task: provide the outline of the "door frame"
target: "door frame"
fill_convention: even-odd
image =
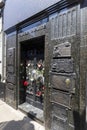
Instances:
[[[35,39],[39,37],[44,37],[44,61],[45,59],[45,54],[46,56],[45,52],[46,44],[48,41],[48,36],[46,35],[47,33],[46,28],[46,24],[42,25],[44,26],[41,25],[37,27],[33,29],[35,33],[34,35],[30,35],[30,33],[26,34],[28,33],[25,34],[25,32],[18,34],[18,41],[16,42],[18,42],[17,46],[18,50],[17,49],[18,53],[17,62],[17,69],[18,67],[17,71],[18,69],[17,76],[17,96],[18,94],[17,99],[18,97],[17,102],[17,109],[19,104],[20,106],[20,94],[19,96],[20,90],[20,77],[19,73],[20,69],[19,71],[20,67],[20,53],[21,55],[20,48],[21,50],[20,46],[21,48],[21,42],[24,42],[28,40],[33,40],[35,37]],[[40,26],[42,27],[40,30]],[[33,31],[31,30],[30,30],[31,32]],[[39,33],[38,31],[39,28]]]
[[[36,45],[34,46],[37,46],[36,40],[38,40],[39,43],[39,38],[41,40],[38,46],[40,45],[43,46],[44,53],[43,51],[44,58],[45,60],[45,54],[44,56],[45,52],[45,37],[43,36],[39,36],[41,37],[35,37],[37,38],[30,39],[26,41],[26,40],[22,42],[18,43],[20,44],[20,50],[19,63],[19,104],[20,106],[20,101],[21,101],[20,96],[21,92],[20,94],[20,87],[21,89],[20,82],[20,70],[21,58],[22,50],[21,49],[22,45],[26,46],[26,45],[31,47],[32,46],[31,43],[32,41],[33,43],[32,44],[35,43]],[[33,103],[37,105],[35,106],[39,106],[37,107],[40,108],[38,107],[43,108],[42,106],[44,106],[39,104],[40,103]],[[36,100],[33,101],[36,102]],[[26,94],[25,92],[24,95]],[[33,96],[35,96],[34,94]],[[29,44],[29,42],[30,42],[30,43]],[[42,44],[43,45],[41,45],[41,44]],[[43,47],[41,47],[41,48],[42,48]],[[26,100],[25,101],[26,103]],[[22,104],[23,103],[21,103],[21,104]]]

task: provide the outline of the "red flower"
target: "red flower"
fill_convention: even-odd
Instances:
[[[24,81],[24,86],[28,86],[30,84],[26,81]]]
[[[42,94],[41,90],[40,92],[39,90],[37,93],[38,96],[41,96]]]

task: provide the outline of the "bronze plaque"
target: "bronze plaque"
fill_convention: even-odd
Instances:
[[[59,44],[55,46],[54,45],[53,53],[53,57],[57,57],[55,58],[60,57],[71,57],[71,43],[67,42]]]
[[[52,91],[51,98],[51,102],[55,103],[60,104],[62,105],[70,108],[70,98],[71,98],[69,94],[67,93],[55,90],[50,90]]]
[[[64,73],[73,73],[73,59],[70,59],[66,58],[68,59],[64,58],[66,59],[63,58],[61,59],[53,59],[52,62],[51,67],[51,71],[59,73],[61,72]]]
[[[54,88],[67,91],[71,91],[72,92],[75,87],[75,80],[74,76],[71,75],[71,76],[55,75],[54,74],[52,75],[51,73],[50,79],[51,83],[51,87]],[[67,80],[69,80],[69,83],[67,83]]]

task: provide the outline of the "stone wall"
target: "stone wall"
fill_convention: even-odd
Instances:
[[[0,17],[0,73],[2,76],[2,17]]]
[[[84,1],[83,3],[82,1],[81,8],[81,37],[80,52],[80,110],[81,124],[81,130],[83,129],[87,129],[85,127],[85,121],[87,117],[86,118],[87,113],[86,110],[87,105],[86,103],[87,99],[86,101],[87,93],[87,1],[85,0]]]
[[[70,7],[66,9],[56,13],[56,15],[52,17],[54,18],[49,18],[49,22],[44,25],[39,26],[31,29],[18,35],[18,44],[16,44],[17,42],[17,35],[13,36],[15,37],[10,36],[7,41],[7,52],[12,51],[13,54],[14,52],[14,46],[17,50],[16,55],[16,60],[18,60],[15,65],[18,65],[13,67],[17,69],[14,74],[17,74],[16,83],[14,83],[13,79],[10,77],[15,77],[14,75],[8,76],[11,72],[12,74],[14,70],[11,70],[10,67],[12,68],[13,64],[11,64],[8,60],[7,63],[7,77],[6,94],[6,99],[7,103],[14,107],[15,106],[16,107],[18,100],[19,84],[19,69],[18,67],[20,62],[19,61],[20,54],[19,49],[20,51],[20,47],[19,43],[33,38],[45,35],[45,87],[46,85],[44,104],[44,108],[45,124],[46,130],[57,129],[58,129],[58,126],[55,127],[55,124],[52,119],[53,119],[52,114],[55,114],[55,111],[52,110],[52,107],[59,109],[55,106],[61,103],[64,108],[63,110],[68,107],[66,110],[68,114],[66,117],[67,121],[67,125],[66,130],[67,130],[67,128],[70,130],[75,130],[79,129],[81,130],[85,130],[85,120],[86,116],[85,116],[87,113],[85,108],[87,107],[86,105],[87,89],[87,6],[87,2],[83,1],[85,2],[80,5],[70,6]],[[55,97],[56,102],[59,103],[54,106],[51,102],[52,89],[54,91],[52,88],[50,77],[49,78],[52,65],[53,52],[54,48],[60,44],[61,45],[66,45],[62,43],[70,43],[71,46],[70,51],[70,55],[66,57],[63,54],[59,60],[59,57],[57,57],[58,65],[60,64],[60,65],[60,69],[59,66],[57,66],[59,70],[57,70],[58,72],[61,68],[65,69],[64,67],[66,66],[62,65],[62,61],[61,64],[60,63],[61,59],[64,59],[63,62],[67,67],[66,63],[70,63],[68,59],[69,59],[74,62],[73,63],[72,72],[68,71],[73,74],[74,72],[75,76],[74,78],[75,82],[72,86],[73,86],[73,90],[72,92],[70,88],[69,94],[71,94],[71,98],[70,95],[69,96],[69,104],[66,106],[64,106],[64,99],[63,97],[63,102],[59,101],[59,96],[58,98],[58,102]],[[61,77],[66,76],[67,74],[69,78],[73,78],[71,77],[67,73],[68,67],[65,71],[65,75],[63,71],[58,75],[61,75]],[[61,95],[60,93],[65,93],[66,95],[68,90],[60,90],[63,88],[58,88],[57,92]],[[64,81],[60,77],[61,83]],[[57,116],[58,122],[57,121],[55,122],[59,123],[59,119]],[[9,59],[9,55],[7,55],[8,57],[7,57],[9,61]],[[60,128],[65,130],[62,126]],[[57,84],[60,83],[58,80]],[[13,51],[11,50],[12,48],[13,46]],[[70,79],[72,83],[72,81],[74,80]],[[54,125],[54,128],[51,126]],[[60,117],[59,113],[57,113]],[[56,86],[59,87],[61,86]],[[66,103],[66,98],[65,101]]]

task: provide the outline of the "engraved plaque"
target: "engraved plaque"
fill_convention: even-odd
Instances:
[[[15,48],[9,48],[7,52],[7,65],[13,65],[14,67],[15,63]]]
[[[73,59],[66,59],[62,58],[64,59],[53,59],[52,62],[51,67],[52,65],[51,70],[51,71],[56,72],[60,73],[58,72],[67,73],[72,73],[73,71]]]
[[[16,79],[15,75],[11,75],[10,73],[8,74],[7,75],[7,82],[15,84],[16,83]]]
[[[59,44],[55,46],[54,45],[53,53],[53,57],[57,57],[55,58],[60,57],[71,57],[71,43],[67,42]]]
[[[65,106],[70,107],[70,95],[67,93],[55,90],[52,90],[51,98],[51,102],[60,104]]]
[[[75,80],[73,76],[66,76],[60,75],[56,75],[52,74],[54,75],[51,74],[50,81],[51,79],[51,87],[54,88],[67,91],[71,91],[72,93],[74,86],[75,88]],[[70,83],[68,84],[66,83],[66,79],[69,79],[70,81]]]
[[[67,130],[67,118],[62,118],[62,119],[57,117],[55,114],[52,118],[51,130]]]

